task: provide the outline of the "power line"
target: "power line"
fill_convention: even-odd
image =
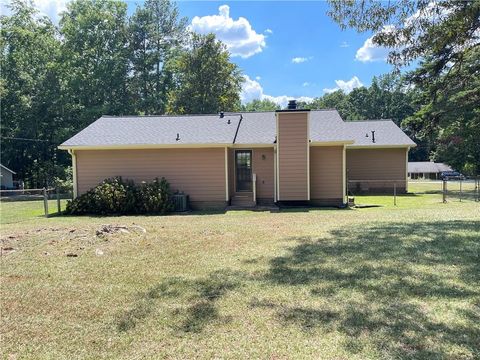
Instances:
[[[34,139],[25,138],[13,137],[1,137],[2,140],[15,140],[26,141],[43,142],[47,142],[50,140]]]

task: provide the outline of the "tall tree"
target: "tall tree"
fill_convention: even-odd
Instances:
[[[272,101],[267,99],[259,100],[260,99],[256,99],[252,101],[243,105],[242,106],[242,111],[272,111],[282,109],[279,105]]]
[[[127,13],[126,2],[110,0],[94,0],[90,1],[74,0],[67,5],[67,11],[63,13],[60,23],[60,31],[63,37],[62,54],[63,75],[66,86],[65,95],[68,99],[69,112],[72,122],[76,120],[75,129],[81,129],[103,114],[123,114],[131,112],[127,84],[129,53],[128,48]]]
[[[47,17],[40,17],[29,1],[13,0],[10,5],[11,16],[2,16],[0,20],[1,28],[0,54],[1,58],[0,96],[2,100],[1,107],[1,144],[1,153],[2,163],[16,171],[20,178],[29,180],[27,186],[44,186],[48,179],[56,175],[56,146],[62,139],[64,124],[62,114],[62,103],[58,95],[61,91],[58,63],[60,45],[55,27]]]
[[[411,72],[407,78],[417,90],[423,92],[421,107],[415,115],[407,119],[404,124],[423,142],[428,144],[432,158],[449,162],[459,169],[473,173],[480,173],[480,141],[478,135],[480,124],[480,86],[479,56],[480,38],[480,0],[465,1],[447,0],[441,1],[419,0],[415,1],[400,0],[393,2],[359,1],[331,1],[330,16],[343,27],[351,27],[359,31],[374,31],[373,44],[390,48],[388,61],[398,68],[418,60],[417,70]]]
[[[200,35],[192,33],[188,47],[170,64],[175,74],[175,87],[169,94],[168,112],[180,114],[188,113],[192,114],[215,113],[221,110],[226,111],[235,111],[240,109],[240,97],[241,85],[244,79],[238,66],[230,61],[230,55],[224,44],[216,40],[214,34]]]
[[[130,43],[132,71],[131,89],[135,111],[144,114],[160,114],[165,113],[167,93],[172,84],[173,75],[165,65],[178,52],[179,46],[184,43],[186,34],[186,18],[180,18],[177,6],[169,0],[147,0],[143,7],[138,7],[130,20],[129,26],[131,37]]]

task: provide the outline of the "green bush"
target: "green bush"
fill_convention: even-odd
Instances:
[[[120,215],[129,214],[136,214],[155,213],[164,214],[172,209],[171,195],[169,183],[163,178],[160,180],[156,179],[150,183],[143,183],[139,185],[135,185],[133,181],[129,180],[124,181],[121,177],[115,177],[104,181],[84,194],[67,203],[66,214],[92,214],[105,215],[116,214]]]
[[[136,209],[137,213],[155,213],[164,214],[169,211],[173,210],[173,207],[171,195],[170,186],[166,179],[162,178],[159,182],[158,178],[150,183],[143,183],[137,187],[136,196]]]

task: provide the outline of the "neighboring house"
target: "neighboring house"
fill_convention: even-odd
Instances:
[[[408,174],[409,178],[413,179],[417,179],[421,178],[426,179],[439,179],[442,172],[447,171],[454,171],[451,167],[443,163],[437,163],[429,161],[425,162],[408,162]]]
[[[10,190],[14,188],[13,179],[13,175],[17,174],[16,173],[8,168],[1,164],[0,165],[0,186],[2,190]]]
[[[252,205],[256,203],[295,202],[308,202],[314,205],[343,205],[346,201],[347,170],[349,179],[360,181],[383,180],[375,185],[381,190],[391,190],[393,180],[397,183],[397,191],[407,191],[407,157],[409,148],[416,145],[390,120],[374,121],[344,122],[336,110],[300,110],[292,100],[288,109],[271,112],[249,112],[238,114],[167,116],[103,116],[58,147],[72,154],[75,195],[84,193],[106,178],[120,176],[139,182],[164,177],[169,181],[173,190],[180,190],[188,194],[192,208],[222,208],[228,205]]]

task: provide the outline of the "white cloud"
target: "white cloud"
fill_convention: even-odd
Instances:
[[[346,41],[343,41],[340,45],[341,48],[346,48],[350,46]]]
[[[260,76],[256,76],[256,78],[254,78],[258,81],[262,79],[261,78]]]
[[[66,10],[66,6],[69,0],[34,0],[33,3],[34,7],[38,9],[40,16],[47,16],[51,19],[53,23],[58,24],[60,17],[60,13]],[[8,6],[10,3],[10,1],[0,1],[0,14],[9,16],[11,12]]]
[[[311,56],[309,57],[296,57],[292,58],[291,62],[297,64],[309,61],[310,60],[314,58]]]
[[[305,82],[301,85],[304,87],[306,87],[310,86],[310,83],[309,82]]]
[[[331,93],[338,90],[342,90],[346,93],[352,92],[351,91],[355,88],[362,87],[363,83],[361,82],[357,76],[353,76],[350,80],[346,81],[342,80],[335,80],[337,87],[333,88],[325,88],[322,90],[326,93]]]
[[[298,101],[310,102],[313,101],[313,97],[300,96],[296,96],[298,97],[283,95],[279,96],[275,96],[264,94],[263,88],[259,82],[250,78],[248,75],[245,75],[245,82],[244,82],[241,94],[241,100],[244,104],[256,99],[262,100],[266,99],[274,102],[282,107],[286,107],[288,100],[296,99]]]
[[[389,53],[389,49],[384,47],[378,46],[373,43],[373,36],[365,41],[362,47],[357,50],[356,55],[356,60],[363,62],[385,61],[387,58]]]
[[[192,21],[189,27],[191,30],[201,34],[214,33],[221,41],[225,43],[232,56],[239,56],[243,58],[247,58],[261,52],[266,45],[265,39],[265,35],[257,33],[246,18],[240,17],[236,20],[230,17],[229,13],[230,9],[228,5],[223,5],[219,7],[219,15],[212,15],[201,17],[195,16]]]
[[[273,34],[273,30],[272,30],[268,28],[264,31],[264,33],[269,34]]]
[[[253,100],[258,99],[262,99],[264,95],[263,93],[263,89],[259,82],[250,78],[248,75],[244,75],[245,80],[242,86],[241,98],[241,102],[243,103],[247,103],[252,101]]]

